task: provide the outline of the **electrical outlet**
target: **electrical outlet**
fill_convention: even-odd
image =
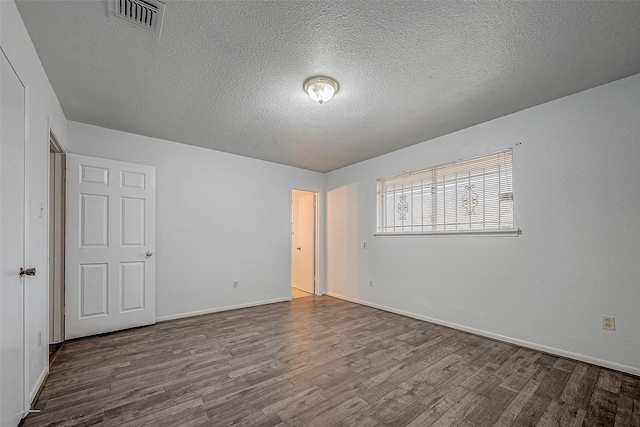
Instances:
[[[609,316],[603,316],[602,319],[602,325],[604,330],[616,331],[615,330],[615,317]]]
[[[364,242],[363,245],[363,249],[367,249],[367,242]]]
[[[347,278],[343,278],[343,285],[346,286],[347,286]]]
[[[233,281],[233,288],[236,289],[238,288],[238,281]]]
[[[375,286],[373,284],[373,280],[370,280],[369,282],[369,286],[371,287]]]

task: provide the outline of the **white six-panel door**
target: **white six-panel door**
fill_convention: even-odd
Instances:
[[[67,158],[66,199],[65,338],[70,339],[155,323],[155,203],[155,167],[98,158],[68,154]]]

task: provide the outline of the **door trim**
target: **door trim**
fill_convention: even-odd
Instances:
[[[46,341],[48,344],[64,342],[64,257],[65,201],[64,197],[65,189],[64,171],[65,167],[64,149],[51,126],[51,119],[48,118],[49,153],[55,156],[53,200],[51,198],[51,191],[49,191],[48,206],[49,218],[47,222],[47,236],[48,240],[52,238],[51,232],[53,231],[53,252],[50,251],[52,241],[47,246],[47,260],[52,260],[47,265],[47,280],[51,277],[50,268],[54,269],[53,283],[48,283],[47,290],[48,311],[53,307],[53,312],[47,312],[47,334],[53,329],[53,335],[48,337]],[[51,177],[50,162],[48,162],[48,188],[51,189]],[[53,225],[50,219],[53,212]],[[48,323],[53,319],[53,325]]]

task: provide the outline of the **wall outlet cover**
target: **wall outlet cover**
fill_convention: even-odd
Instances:
[[[615,317],[611,316],[603,316],[602,319],[602,326],[604,330],[616,331],[615,330]]]

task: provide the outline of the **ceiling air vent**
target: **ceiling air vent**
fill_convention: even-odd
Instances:
[[[126,21],[154,32],[159,36],[162,24],[164,13],[164,3],[157,0],[109,0],[110,10],[114,15]]]

